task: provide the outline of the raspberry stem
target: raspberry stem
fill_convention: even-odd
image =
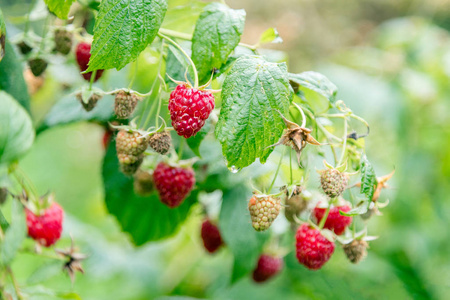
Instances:
[[[290,160],[290,184],[292,187],[293,183],[293,176],[292,161],[292,148],[290,148],[290,158],[289,156]]]
[[[95,71],[92,71],[90,79],[89,88],[89,90],[92,90],[92,86],[96,76],[97,70],[93,70]]]
[[[322,230],[328,217],[331,207],[332,203],[332,201],[330,201],[326,211],[319,224],[319,230]]]
[[[191,41],[193,37],[193,35],[172,30],[163,28],[159,28],[159,33],[176,38],[182,39],[184,40]],[[253,51],[256,51],[258,47],[254,45],[250,45],[243,43],[239,43],[239,46],[247,48]]]
[[[279,172],[281,165],[282,160],[285,154],[286,148],[287,147],[284,147],[282,155],[281,154],[280,158],[275,174],[270,186],[268,190],[269,194],[275,182]]]
[[[194,75],[194,88],[198,88],[199,83],[198,79],[198,75],[197,70],[194,63],[190,57],[179,44],[174,41],[170,38],[160,32],[158,32],[158,36],[161,38],[166,40],[173,44],[179,50],[180,50],[187,59],[191,65],[193,69]]]
[[[9,275],[15,291],[18,300],[22,300],[23,298],[21,292],[20,292],[18,283],[16,279],[10,266],[6,266],[6,269]]]
[[[348,118],[344,117],[344,129],[343,142],[343,146],[341,156],[337,165],[337,166],[341,166],[343,163],[345,156],[346,152],[347,140],[347,130],[348,124],[347,119]]]

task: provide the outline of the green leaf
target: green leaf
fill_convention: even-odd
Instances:
[[[3,241],[1,244],[1,261],[4,266],[10,263],[16,254],[26,236],[26,231],[25,216],[22,205],[17,201],[13,201],[12,206],[12,218],[11,223],[8,229],[5,234]]]
[[[334,103],[336,101],[337,87],[328,78],[321,74],[313,71],[309,71],[298,74],[289,73],[289,79],[294,90],[295,91],[299,90],[311,96],[321,96],[326,98],[330,103]],[[313,95],[317,93],[319,95]],[[308,96],[305,97],[308,99]]]
[[[276,29],[277,28],[268,28],[261,36],[259,42],[259,44],[274,43],[282,43],[283,41],[278,32]]]
[[[37,129],[38,134],[51,127],[59,125],[64,125],[80,121],[94,121],[102,123],[105,123],[113,119],[114,104],[110,97],[106,96],[100,100],[92,111],[88,112],[85,111],[79,101],[73,96],[68,96],[63,98],[57,103],[56,103],[45,117],[43,121]]]
[[[174,88],[178,85],[169,78],[179,81],[186,81],[185,74],[186,74],[188,80],[193,83],[194,74],[192,66],[189,63],[184,55],[178,49],[171,45],[167,46],[169,47],[168,54],[166,60],[166,73],[170,78],[167,77],[167,81],[170,87]],[[184,49],[189,55],[190,50]]]
[[[17,57],[15,52],[9,41],[7,39],[5,49],[5,54],[4,58],[0,62],[0,89],[8,93],[13,97],[28,111],[30,111],[30,100],[27,87],[25,81],[23,77],[23,67],[21,62]]]
[[[106,207],[111,214],[115,216],[124,231],[129,233],[132,239],[136,245],[141,245],[149,241],[159,240],[173,235],[184,221],[188,215],[190,208],[197,198],[197,191],[193,191],[189,197],[178,207],[174,209],[169,208],[160,202],[158,196],[154,193],[147,197],[143,197],[135,194],[133,187],[133,178],[123,175],[119,170],[119,165],[115,149],[115,142],[113,141],[109,146],[103,164],[103,175]]]
[[[0,91],[0,164],[8,164],[18,159],[28,151],[34,140],[34,132],[31,119],[23,107],[9,95],[3,91]]]
[[[6,26],[4,20],[3,14],[1,8],[0,10],[0,61],[2,60],[5,54],[6,32]]]
[[[247,200],[251,198],[251,190],[243,185],[237,185],[231,190],[225,191],[223,197],[222,205],[219,218],[219,225],[221,233],[226,245],[234,255],[234,264],[231,282],[235,282],[246,275],[254,269],[263,246],[269,235],[268,233],[256,232],[253,228],[251,224],[247,206]]]
[[[234,166],[238,168],[246,167],[259,158],[261,163],[265,163],[273,148],[268,146],[275,144],[280,138],[285,127],[279,113],[286,114],[291,100],[291,96],[287,72],[286,63],[270,63],[257,56],[243,56],[237,60],[227,75],[222,88],[222,108],[216,128],[216,135],[222,145],[222,151],[228,162],[228,167]]]
[[[219,3],[211,3],[205,7],[197,21],[193,35],[192,44],[192,58],[197,69],[200,82],[206,82],[210,78],[213,68],[219,69],[227,60],[228,57],[234,49],[239,43],[244,27],[246,14],[244,10],[234,10],[223,4]]]
[[[119,71],[130,62],[135,60],[138,56],[156,36],[163,20],[167,9],[167,0],[104,0],[101,3],[94,30],[94,37],[88,71],[115,68]]]
[[[373,197],[377,184],[377,179],[373,167],[369,161],[368,160],[366,155],[361,156],[361,167],[360,165],[361,173],[361,187],[360,192],[361,194],[365,194],[370,203]]]
[[[355,216],[359,215],[364,214],[366,213],[368,209],[367,205],[363,205],[365,204],[365,202],[361,202],[359,205],[347,212],[345,212],[341,210],[339,210],[339,213],[344,216]]]
[[[210,119],[207,119],[204,126],[201,129],[196,135],[187,139],[186,138],[187,143],[190,148],[194,153],[196,155],[201,158],[200,150],[199,150],[201,143],[206,136],[209,132],[211,127],[211,123]]]
[[[9,226],[9,224],[5,218],[1,210],[0,211],[0,224],[1,228],[3,231],[3,232],[7,230]]]
[[[77,0],[44,0],[44,1],[48,7],[48,9],[58,17],[58,18],[63,19],[67,19],[68,17],[69,11],[72,4],[72,3],[76,1]]]

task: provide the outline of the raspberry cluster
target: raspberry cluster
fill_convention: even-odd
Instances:
[[[138,131],[129,132],[125,130],[120,130],[116,138],[116,148],[118,157],[122,172],[125,174],[130,175],[135,173],[139,167],[143,160],[143,152],[147,149],[148,143],[148,139],[141,135]]]

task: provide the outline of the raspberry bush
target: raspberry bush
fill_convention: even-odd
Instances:
[[[103,0],[100,5],[82,9],[96,11],[93,29],[85,27],[82,13],[60,24],[73,14],[69,10],[71,2],[46,1],[50,13],[44,29],[49,33],[37,39],[25,26],[20,39],[6,39],[4,25],[1,32],[2,50],[13,67],[22,67],[19,61],[28,62],[34,80],[46,80],[47,73],[61,61],[73,71],[73,82],[63,84],[65,94],[40,121],[32,123],[29,97],[23,98],[17,88],[0,91],[1,104],[0,164],[6,179],[0,182],[11,208],[10,220],[1,214],[2,264],[10,275],[15,296],[21,299],[25,283],[17,284],[10,266],[19,251],[50,257],[60,262],[72,280],[87,256],[76,252],[76,240],[65,250],[51,248],[61,239],[68,241],[70,233],[63,230],[63,209],[54,197],[36,190],[33,183],[17,163],[33,145],[34,137],[56,126],[83,121],[100,125],[105,134],[99,145],[104,144],[102,172],[105,207],[136,247],[171,237],[199,214],[204,221],[196,236],[211,254],[224,247],[233,258],[231,284],[247,276],[260,284],[283,271],[283,258],[296,257],[299,268],[317,270],[333,262],[333,252],[344,251],[351,263],[361,262],[369,254],[367,242],[376,238],[368,235],[367,223],[370,216],[384,206],[382,190],[394,173],[378,178],[364,150],[365,140],[370,139],[368,123],[352,111],[338,95],[338,88],[323,74],[312,71],[297,73],[284,62],[264,49],[265,44],[279,42],[281,38],[273,28],[262,33],[260,41],[253,46],[241,42],[246,16],[245,11],[215,2],[191,9],[193,22],[181,30],[171,24],[179,7],[164,0],[152,0],[144,2]],[[219,208],[216,212],[217,222],[208,215],[214,206],[204,198],[213,198]],[[26,234],[26,224],[28,236],[36,241],[36,247],[22,248]]]

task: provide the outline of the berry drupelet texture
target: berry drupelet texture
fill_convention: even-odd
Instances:
[[[157,165],[154,171],[153,176],[155,186],[159,193],[160,199],[164,204],[171,208],[174,208],[180,205],[188,195],[192,189],[195,183],[195,176],[194,171],[190,168],[174,167],[162,162]]]
[[[171,94],[169,101],[169,108],[172,124],[178,135],[188,138],[195,135],[204,125],[214,107],[214,98],[211,92],[188,87],[183,84],[179,84]]]
[[[43,212],[39,215],[34,214],[30,209],[26,209],[26,222],[28,230],[28,235],[35,240],[40,244],[45,247],[49,247],[55,243],[60,237],[63,229],[62,224],[63,222],[64,212],[60,205],[54,202],[53,202],[50,207],[42,211]]]
[[[318,229],[312,228],[308,224],[304,223],[298,229],[296,235],[296,255],[299,262],[303,265],[309,269],[314,270],[320,269],[330,258],[334,251],[335,247],[334,243],[325,238]]]

